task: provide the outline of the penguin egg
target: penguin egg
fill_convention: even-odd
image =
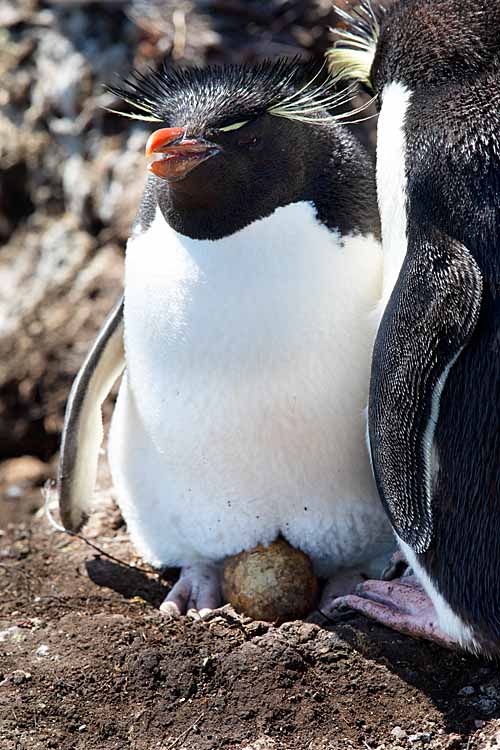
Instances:
[[[275,621],[282,622],[303,617],[309,613],[316,602],[318,585],[310,559],[303,552],[292,547],[283,539],[279,538],[267,547],[259,545],[254,548],[226,558],[224,566],[223,589],[225,597],[237,611],[258,620]]]

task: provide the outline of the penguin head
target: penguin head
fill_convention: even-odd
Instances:
[[[149,137],[145,154],[153,159],[149,166],[149,186],[168,223],[179,232],[198,239],[215,239],[235,232],[257,219],[270,215],[277,207],[301,200],[314,200],[314,179],[320,163],[325,166],[337,147],[343,149],[345,144],[332,109],[340,98],[347,99],[335,91],[335,81],[322,75],[322,69],[293,59],[281,59],[252,66],[229,65],[180,70],[164,67],[159,71],[146,74],[134,73],[121,88],[109,88],[135,109],[128,116],[157,122],[159,126]]]
[[[329,53],[330,69],[334,75],[344,79],[356,79],[375,95],[382,96],[384,87],[394,82],[401,83],[411,90],[427,89],[458,81],[472,80],[488,67],[498,55],[498,41],[500,33],[500,15],[498,0],[475,0],[469,3],[458,0],[399,0],[387,6],[378,5],[374,8],[369,0],[362,1],[349,12],[338,11],[347,27],[336,30],[338,39],[335,46]]]

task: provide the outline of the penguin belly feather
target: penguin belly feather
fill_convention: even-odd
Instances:
[[[392,542],[392,533],[377,495],[364,439],[370,358],[374,335],[373,312],[381,293],[381,249],[373,236],[351,235],[344,237],[320,224],[310,203],[291,204],[229,236],[218,240],[193,240],[172,230],[159,210],[147,230],[130,238],[127,248],[124,309],[126,368],[111,426],[109,457],[120,506],[138,552],[153,565],[182,565],[198,559],[216,560],[281,536],[310,556],[317,574],[325,576],[383,553]]]

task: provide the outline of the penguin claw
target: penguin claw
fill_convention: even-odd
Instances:
[[[164,600],[160,606],[160,611],[168,617],[172,618],[176,618],[180,617],[181,613],[179,608],[174,601],[170,601]]]
[[[365,615],[381,624],[406,635],[416,638],[430,640],[448,648],[456,649],[458,645],[437,625],[437,615],[431,600],[420,585],[413,574],[394,581],[367,581],[357,586],[356,593],[340,597],[332,603],[329,614],[334,614],[350,609]]]
[[[389,581],[404,576],[411,575],[412,571],[408,564],[402,550],[398,550],[392,554],[389,562],[382,572],[381,577],[383,581]]]
[[[169,617],[178,617],[186,613],[191,619],[199,619],[221,605],[221,595],[220,572],[219,566],[211,562],[196,562],[182,568],[179,579],[172,588],[164,601],[160,606],[160,610]]]

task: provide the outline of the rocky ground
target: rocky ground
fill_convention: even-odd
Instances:
[[[500,746],[500,674],[496,665],[403,637],[356,616],[332,625],[317,615],[317,624],[295,622],[277,626],[238,617],[228,606],[201,621],[167,619],[157,610],[176,573],[172,570],[161,580],[136,559],[112,500],[112,492],[103,466],[95,513],[85,535],[115,559],[108,558],[76,539],[55,531],[38,508],[43,467],[18,459],[3,466],[0,577],[0,747],[4,750],[174,750],[215,750],[219,748],[257,750],[372,750],[491,749]]]
[[[0,436],[0,708],[0,750],[80,749],[124,750],[237,748],[299,750],[443,748],[492,748],[500,744],[500,676],[496,665],[404,638],[355,616],[333,625],[317,617],[318,624],[292,623],[279,626],[242,619],[226,608],[203,621],[165,620],[156,608],[176,575],[172,570],[161,580],[136,559],[112,502],[113,492],[103,463],[95,513],[85,535],[116,560],[52,529],[41,511],[41,486],[54,475],[65,401],[71,382],[89,343],[121,288],[123,246],[144,180],[143,148],[149,128],[110,114],[103,107],[121,106],[102,88],[117,73],[125,76],[132,66],[156,65],[162,57],[185,64],[225,61],[253,61],[267,55],[295,53],[320,58],[329,42],[328,26],[336,23],[330,0],[219,0],[181,1],[111,0],[104,2],[5,0],[0,5]],[[368,143],[371,133],[358,131]]]

